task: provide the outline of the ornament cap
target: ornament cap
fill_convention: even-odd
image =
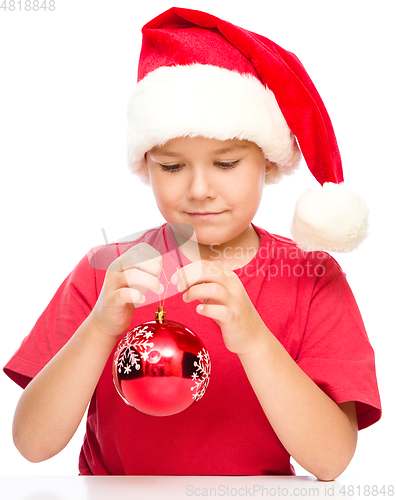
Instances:
[[[162,306],[158,306],[157,311],[155,314],[155,316],[156,322],[161,323],[163,323],[166,319],[166,312],[164,311]]]

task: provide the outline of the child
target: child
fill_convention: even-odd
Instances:
[[[314,86],[296,57],[265,38],[198,11],[172,8],[145,25],[137,88],[130,99],[128,139],[130,168],[152,186],[159,210],[168,224],[146,232],[137,242],[124,246],[122,255],[105,271],[97,265],[100,252],[85,256],[65,280],[23,344],[3,370],[24,389],[14,417],[14,442],[24,457],[35,462],[50,458],[64,448],[77,428],[88,404],[87,430],[80,456],[80,474],[227,475],[293,474],[290,456],[320,480],[331,480],[341,474],[354,454],[358,430],[376,422],[381,414],[373,354],[356,303],[338,264],[324,250],[347,251],[356,247],[365,237],[367,224],[365,204],[344,186],[340,158],[330,119]],[[117,393],[112,380],[112,361],[117,342],[126,331],[153,318],[156,304],[143,296],[164,293],[162,269],[178,291],[166,299],[167,318],[184,324],[202,339],[212,358],[212,375],[205,396],[180,414],[164,417],[151,417],[125,405]],[[293,223],[293,241],[269,234],[251,222],[258,208],[264,183],[277,181],[283,173],[291,173],[300,159],[298,142],[310,170],[323,187],[319,192],[308,192],[298,203]],[[182,270],[164,250],[182,244],[177,224],[192,226],[195,236],[181,247]],[[199,248],[199,258],[194,251],[194,237]]]

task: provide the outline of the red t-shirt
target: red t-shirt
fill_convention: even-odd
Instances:
[[[204,397],[179,414],[163,417],[148,416],[125,404],[115,389],[112,377],[113,352],[108,360],[91,401],[88,413],[86,433],[80,456],[79,466],[81,474],[108,475],[285,475],[294,474],[289,455],[273,431],[250,385],[237,355],[230,352],[225,348],[219,326],[212,320],[198,315],[195,310],[196,302],[185,304],[178,293],[171,295],[165,302],[166,318],[184,324],[201,338],[210,354],[212,371],[209,385]],[[272,235],[254,225],[260,237],[260,247],[254,258],[245,266],[235,271],[264,322],[304,372],[327,394],[336,402],[355,401],[360,429],[371,425],[380,418],[381,409],[375,373],[374,356],[357,306],[344,274],[334,259],[326,253],[304,253],[290,240]],[[103,283],[106,266],[116,257],[115,246],[110,246],[88,253],[66,279],[19,349],[4,368],[5,373],[24,388],[70,338],[94,307]],[[140,240],[149,243],[163,254],[164,269],[168,280],[180,264],[174,250],[176,245],[169,225],[148,231]],[[158,301],[136,309],[130,328],[153,319]],[[189,262],[182,253],[183,266]],[[126,251],[127,244],[117,248]]]

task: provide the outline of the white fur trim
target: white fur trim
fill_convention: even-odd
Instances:
[[[302,195],[297,203],[291,230],[294,241],[304,250],[310,251],[317,250],[323,250],[339,252],[348,252],[353,250],[367,237],[368,227],[368,210],[364,201],[357,195],[351,191],[343,184],[326,183],[318,190],[309,189]]]
[[[140,176],[144,182],[149,182],[144,154],[155,146],[164,144],[170,139],[186,136],[200,136],[222,140],[235,139],[248,140],[257,144],[263,151],[265,157],[277,165],[266,177],[266,183],[276,183],[283,173],[288,174],[292,172],[299,162],[301,156],[295,137],[291,132],[272,92],[253,76],[210,65],[193,64],[188,66],[161,67],[150,73],[138,83],[129,101],[127,110],[128,124],[127,139],[129,168]]]

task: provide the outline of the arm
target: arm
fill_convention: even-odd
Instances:
[[[238,355],[248,378],[269,421],[283,445],[298,463],[321,480],[331,480],[341,474],[350,461],[355,451],[357,436],[356,416],[353,401],[338,405],[330,398],[301,370],[282,345],[268,329],[255,309],[238,277],[234,273],[211,263],[200,263],[202,270],[200,278],[187,291],[184,297],[185,301],[199,300],[206,303],[197,306],[197,312],[215,320],[221,328],[226,348]],[[181,280],[180,291],[187,289],[184,282],[193,283],[196,275],[195,264],[184,267],[185,278],[180,271],[175,275]]]
[[[94,391],[105,364],[111,352],[117,341],[117,337],[107,336],[88,317],[70,340],[28,385],[22,394],[15,412],[13,424],[13,437],[15,446],[26,459],[32,462],[38,462],[49,459],[64,448],[76,431]]]
[[[239,357],[249,380],[268,419],[283,445],[298,463],[321,480],[333,480],[343,472],[354,455],[357,439],[357,426],[354,402],[343,403],[338,405],[323,392],[298,366],[279,342],[262,323],[257,344],[252,350],[242,353]]]
[[[129,328],[136,305],[144,300],[142,294],[149,289],[156,293],[160,293],[160,283],[158,278],[161,268],[161,256],[145,243],[134,247],[124,254],[109,267],[99,298],[92,312],[67,343],[29,384],[22,394],[15,413],[13,425],[13,436],[16,447],[25,458],[33,462],[40,462],[53,456],[64,448],[75,432],[84,414],[109,356],[120,337]],[[146,252],[145,261],[140,252]]]

